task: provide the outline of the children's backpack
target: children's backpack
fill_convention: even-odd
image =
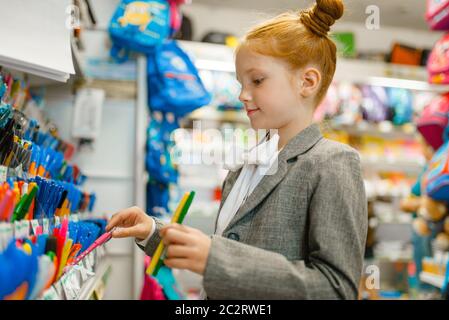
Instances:
[[[412,95],[410,91],[405,89],[399,88],[387,88],[388,100],[388,104],[392,110],[393,116],[392,120],[395,125],[402,125],[408,123],[412,121],[413,111],[413,106]]]
[[[445,142],[436,152],[429,163],[428,169],[423,181],[425,186],[426,194],[431,198],[438,201],[449,201],[449,159],[448,155],[449,151],[449,143]]]
[[[177,128],[177,122],[175,123],[169,122],[165,116],[157,112],[153,112],[153,116],[148,129],[146,164],[146,168],[151,178],[162,183],[168,184],[169,183],[176,183],[178,178],[178,173],[173,163],[171,154],[173,146],[173,142],[170,141],[170,135],[173,130]]]
[[[431,52],[427,62],[428,80],[430,83],[441,84],[449,84],[449,34],[445,34],[441,39],[437,41]]]
[[[388,100],[387,93],[384,87],[374,86],[370,86],[366,85],[362,87],[363,100],[362,105],[362,110],[363,118],[368,121],[373,122],[379,122],[387,120],[389,118],[390,112],[388,105]]]
[[[447,136],[447,129],[449,113],[449,94],[444,94],[446,95],[438,96],[431,101],[427,107],[425,107],[417,121],[417,129],[421,134],[428,144],[432,146],[435,151],[442,145],[444,141]]]
[[[449,0],[427,0],[426,20],[430,28],[434,30],[449,30]]]
[[[169,207],[169,198],[170,196],[169,185],[161,183],[155,180],[150,177],[146,187],[146,200],[147,213],[152,216],[159,217],[163,217],[169,215],[170,212]]]
[[[154,111],[173,112],[176,116],[181,117],[189,113],[198,108],[208,104],[211,100],[211,95],[205,88],[198,74],[198,71],[189,57],[178,45],[176,41],[168,40],[156,48],[154,52],[148,55],[147,63],[148,65],[148,97],[150,109]]]
[[[110,53],[113,58],[119,61],[126,61],[130,50],[146,53],[150,52],[154,47],[170,36],[170,6],[167,0],[142,0],[138,1],[128,0],[121,0],[120,4],[116,10],[109,24],[109,32],[113,45]]]

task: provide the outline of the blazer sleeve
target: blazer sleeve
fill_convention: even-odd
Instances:
[[[155,230],[153,234],[149,239],[145,246],[140,245],[136,240],[137,245],[149,256],[153,256],[154,252],[155,252],[157,247],[162,239],[159,234],[159,232],[164,225],[159,219],[153,217],[156,226]]]
[[[312,191],[308,213],[308,234],[307,241],[308,251],[304,260],[290,261],[283,255],[214,235],[203,279],[203,286],[209,298],[214,299],[356,299],[358,295],[358,288],[362,270],[367,228],[367,205],[363,181],[361,173],[359,155],[354,151],[345,149],[324,161],[314,164],[317,171],[309,187]]]

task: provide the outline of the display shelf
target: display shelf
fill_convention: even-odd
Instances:
[[[434,274],[428,272],[424,272],[424,271],[420,273],[419,277],[422,282],[433,285],[434,286],[441,289],[443,287],[444,283],[444,277],[440,275]]]
[[[424,166],[421,162],[416,161],[412,160],[397,160],[391,159],[384,157],[368,157],[361,155],[361,163],[363,167],[370,170],[390,172],[390,171],[394,171],[394,172],[398,171],[413,174],[419,174],[422,170]]]
[[[224,122],[235,122],[249,125],[249,119],[243,110],[235,110],[218,111],[215,107],[211,106],[206,106],[196,110],[190,114],[189,113],[188,119],[193,120],[211,121]]]
[[[90,300],[96,291],[98,296],[99,301],[102,297],[106,283],[108,277],[111,270],[112,270],[112,265],[106,258],[98,267],[95,273],[95,276],[90,279],[85,283],[81,289],[80,293],[77,300]]]
[[[374,136],[379,137],[386,139],[412,139],[416,138],[417,134],[416,127],[410,123],[405,125],[399,126],[394,126],[391,122],[387,121],[379,123],[370,123],[365,121],[355,124],[338,124],[331,121],[324,123],[324,126],[329,128],[333,130],[343,131],[351,135],[359,136],[364,135]]]
[[[364,60],[339,58],[334,78],[337,81],[347,81],[360,84],[388,87],[400,88],[418,91],[427,91],[439,93],[449,92],[449,85],[428,84],[427,80],[428,76],[426,68],[421,66],[412,66],[375,61],[368,61]]]
[[[337,81],[347,81],[360,84],[400,88],[419,91],[429,91],[439,93],[449,92],[449,85],[444,85],[430,84],[426,81],[428,77],[426,68],[422,66],[413,66],[389,63],[385,62],[356,59],[351,59],[339,57],[337,63],[334,79]],[[198,69],[202,70],[221,71],[235,73],[234,54],[233,49],[224,45],[213,44],[197,42],[180,41],[181,46],[194,57],[195,63]]]

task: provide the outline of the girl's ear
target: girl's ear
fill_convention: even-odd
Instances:
[[[319,88],[321,81],[321,74],[319,70],[317,68],[313,67],[305,67],[300,73],[300,93],[302,97],[306,98],[315,95],[319,89]]]

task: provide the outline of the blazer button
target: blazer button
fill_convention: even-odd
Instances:
[[[228,236],[228,238],[232,240],[239,241],[240,239],[239,235],[236,233],[229,233]]]

